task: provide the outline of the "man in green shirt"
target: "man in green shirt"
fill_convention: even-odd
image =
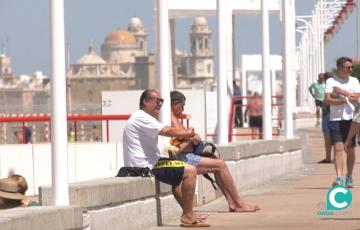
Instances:
[[[324,89],[325,91],[324,77],[323,73],[320,73],[318,76],[318,80],[310,85],[309,90],[310,93],[315,100],[316,110],[316,115],[317,119],[316,126],[319,126],[320,122],[319,123],[320,117],[320,110],[322,107],[322,106],[324,99]]]

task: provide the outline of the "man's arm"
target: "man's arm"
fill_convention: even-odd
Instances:
[[[346,102],[345,98],[335,98],[331,97],[331,93],[325,93],[325,102],[331,105],[338,105],[345,104]]]
[[[193,128],[185,129],[176,128],[169,126],[164,126],[162,130],[161,130],[159,134],[163,136],[172,137],[185,138],[189,138],[193,136],[194,136],[194,130]]]
[[[314,97],[314,94],[312,88],[312,84],[308,89],[312,97]]]

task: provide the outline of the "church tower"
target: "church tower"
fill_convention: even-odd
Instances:
[[[141,20],[137,17],[133,17],[130,21],[128,27],[128,31],[133,34],[135,38],[139,48],[141,52],[140,51],[140,55],[145,56],[148,54],[147,40],[147,34],[144,26]]]
[[[212,42],[211,38],[212,32],[207,23],[206,19],[203,17],[196,17],[193,24],[190,29],[190,36],[191,52],[190,65],[192,77],[197,78],[202,78],[204,81],[210,78],[214,78],[212,46]]]
[[[10,57],[9,57],[4,54],[0,54],[0,77],[4,78],[6,77],[10,77],[12,74],[11,65],[11,61]]]

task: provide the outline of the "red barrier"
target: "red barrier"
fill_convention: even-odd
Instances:
[[[76,123],[79,121],[106,121],[106,142],[109,142],[109,120],[128,120],[131,115],[128,114],[124,115],[86,115],[70,114],[66,117],[68,121],[74,122],[75,141],[77,141],[77,128]],[[4,116],[0,116],[0,122],[17,122],[22,123],[22,132],[23,136],[22,140],[25,144],[25,122],[46,122],[46,123],[51,121],[51,117],[48,113],[47,115],[20,115]],[[189,127],[189,123],[190,115],[186,114],[182,114],[180,117],[182,122],[186,119],[186,126]]]

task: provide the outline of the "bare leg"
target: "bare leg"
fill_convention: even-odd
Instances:
[[[178,203],[181,207],[183,210],[182,201],[182,196],[181,189],[181,185],[177,185],[179,186],[172,186],[172,192],[174,197]],[[195,213],[195,217],[196,219],[205,220],[209,215],[207,214],[203,214],[199,215]]]
[[[355,154],[354,147],[350,148],[349,147],[347,154],[347,176],[352,176],[354,166],[355,162]]]
[[[181,218],[181,222],[184,223],[192,223],[197,220],[198,220],[197,217],[193,211],[193,200],[195,189],[197,172],[195,167],[191,165],[187,164],[185,164],[183,179],[181,185],[181,194],[179,198],[181,197],[181,206],[183,210],[183,213]]]
[[[172,193],[174,197],[178,203],[181,207],[183,210],[182,201],[181,186],[182,185],[177,185],[179,186],[172,186]]]
[[[255,211],[256,207],[246,203],[241,199],[239,195],[232,177],[229,171],[225,162],[220,159],[215,159],[202,157],[200,161],[197,169],[199,174],[208,173],[214,173],[218,177],[219,183],[219,187],[221,187],[221,190],[228,194],[235,205],[235,210],[239,212],[244,211]],[[229,203],[230,209],[233,204]]]
[[[351,141],[352,139],[360,128],[360,123],[354,122],[352,122],[351,125],[345,144],[345,151],[348,152],[348,148],[349,150],[352,146],[350,145],[352,145]]]
[[[331,161],[331,151],[332,147],[331,140],[329,133],[323,133],[325,146],[326,155],[325,160],[327,161]]]
[[[222,180],[220,179],[218,174],[215,174],[215,179],[217,184],[224,195],[228,203],[229,209],[235,209],[235,204],[230,195],[227,191],[222,188],[226,186],[222,184]]]
[[[337,177],[342,177],[343,167],[343,152],[344,146],[342,142],[336,142],[334,145],[335,152],[334,159],[336,173]]]
[[[320,116],[320,108],[318,105],[316,108],[316,115],[317,121],[316,126],[320,125],[319,124]]]

